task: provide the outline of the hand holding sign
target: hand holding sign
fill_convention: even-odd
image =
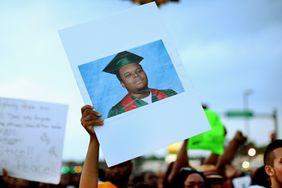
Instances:
[[[93,134],[94,129],[94,125],[103,125],[103,121],[101,117],[101,114],[93,110],[94,109],[93,107],[89,105],[86,105],[81,108],[82,117],[81,118],[81,123],[83,126],[87,131],[90,135]]]
[[[210,129],[200,104],[195,97],[190,83],[176,49],[172,44],[166,32],[158,9],[155,4],[152,3],[121,12],[103,19],[60,30],[59,33],[85,104],[90,104],[94,106],[104,119],[105,126],[94,129],[109,167],[164,147],[168,145],[203,132]],[[81,121],[85,125],[91,122],[86,118]]]

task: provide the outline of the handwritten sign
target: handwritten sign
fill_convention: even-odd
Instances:
[[[67,110],[67,105],[55,104],[31,101],[5,98],[0,98],[0,169],[2,174],[2,168],[5,168],[8,172],[10,176],[30,180],[58,184],[60,179],[60,170],[62,162],[62,153]]]

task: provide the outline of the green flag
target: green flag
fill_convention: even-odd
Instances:
[[[216,154],[222,154],[224,151],[224,143],[225,139],[224,132],[224,127],[217,113],[208,109],[205,109],[205,112],[212,129],[211,130],[195,136],[190,138],[187,145],[187,149],[202,149],[209,150]]]

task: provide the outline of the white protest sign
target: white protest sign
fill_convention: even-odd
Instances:
[[[100,112],[104,120],[104,126],[95,129],[99,141],[108,166],[111,166],[167,146],[171,144],[211,129],[200,103],[195,96],[187,75],[176,49],[172,44],[161,21],[161,16],[156,4],[151,3],[133,8],[102,19],[64,29],[59,32],[63,44],[81,93],[85,103],[93,105],[96,111]],[[129,83],[124,80],[126,75],[123,75],[123,86],[115,74],[119,74],[119,70],[115,71],[117,67],[125,69],[125,64],[135,67],[133,75],[142,74],[142,78],[134,81],[138,91],[130,91]],[[135,70],[138,63],[142,67],[139,71]],[[132,95],[133,94],[140,94],[139,98]]]
[[[62,163],[62,154],[64,137],[64,133],[68,108],[67,105],[48,103],[6,98],[0,98],[0,164],[1,174],[4,167],[8,172],[9,176],[30,180],[58,184],[60,179],[60,171]]]
[[[232,181],[234,188],[248,188],[251,183],[251,179],[250,176],[247,175],[247,176],[238,177],[233,179]]]

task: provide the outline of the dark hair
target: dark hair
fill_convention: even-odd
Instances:
[[[268,180],[268,176],[265,171],[264,168],[264,166],[262,166],[258,168],[253,175],[251,185],[259,185],[261,186],[268,187],[270,186],[270,182]]]
[[[203,179],[204,180],[205,188],[210,188],[210,186],[206,178],[203,173],[191,168],[182,168],[181,170],[176,176],[173,181],[172,185],[174,185],[171,187],[178,188],[182,188],[184,187],[184,183],[188,176],[190,176],[192,174],[196,174],[200,175]]]
[[[275,140],[268,145],[264,153],[264,165],[268,165],[273,166],[274,156],[273,151],[278,148],[282,148],[282,140],[278,139],[276,140]]]

